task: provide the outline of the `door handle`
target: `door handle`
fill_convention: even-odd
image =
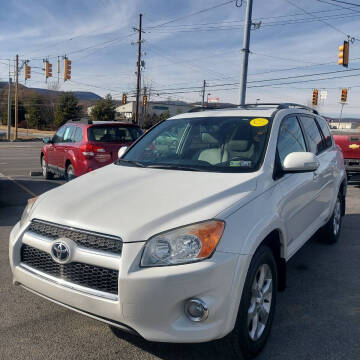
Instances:
[[[313,174],[313,180],[316,181],[319,179],[319,173],[318,175],[315,171]]]

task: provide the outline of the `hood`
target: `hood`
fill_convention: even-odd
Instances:
[[[220,173],[184,171],[121,166],[112,164],[75,179],[68,183],[47,192],[41,195],[31,217],[60,224],[117,236],[121,237],[124,242],[143,241],[160,232],[192,223],[214,218],[222,211],[232,206],[239,207],[256,188],[256,181],[257,173]]]

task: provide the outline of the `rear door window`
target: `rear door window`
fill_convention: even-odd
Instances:
[[[73,142],[78,143],[76,142],[81,142],[83,139],[83,135],[82,128],[78,127],[76,127],[72,135],[72,138]]]
[[[300,119],[303,126],[304,132],[309,146],[309,150],[315,154],[316,155],[323,151],[325,148],[323,140],[320,132],[314,118],[309,116],[300,115]]]
[[[331,147],[333,143],[332,140],[331,134],[328,126],[326,122],[323,118],[319,117],[316,118],[319,125],[323,134],[325,143],[325,147],[327,148]]]
[[[141,130],[135,127],[123,126],[124,127],[118,126],[109,126],[93,126],[88,128],[88,137],[89,141],[96,142],[117,142],[115,143],[131,142],[135,141],[141,134]]]

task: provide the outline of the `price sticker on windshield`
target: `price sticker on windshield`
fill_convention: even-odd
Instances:
[[[269,121],[267,119],[263,118],[255,118],[250,121],[250,125],[254,127],[262,127],[267,125]]]

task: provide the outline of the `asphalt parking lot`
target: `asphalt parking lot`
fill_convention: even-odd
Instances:
[[[40,171],[39,150],[42,144],[35,142],[13,143],[0,142],[0,351],[0,359],[161,359],[165,360],[196,359],[221,359],[226,358],[214,343],[191,345],[149,343],[137,337],[125,335],[120,340],[114,336],[108,326],[51,303],[12,284],[11,274],[8,260],[8,238],[12,227],[18,220],[26,203],[27,199],[62,184],[62,180],[45,181],[40,177],[28,177],[29,171]],[[349,182],[347,201],[347,214],[344,219],[341,240],[335,245],[326,245],[314,238],[291,259],[288,265],[288,275],[287,290],[279,294],[276,314],[273,329],[266,348],[258,359],[265,360],[315,359],[320,360],[355,360],[360,358],[360,176]]]

